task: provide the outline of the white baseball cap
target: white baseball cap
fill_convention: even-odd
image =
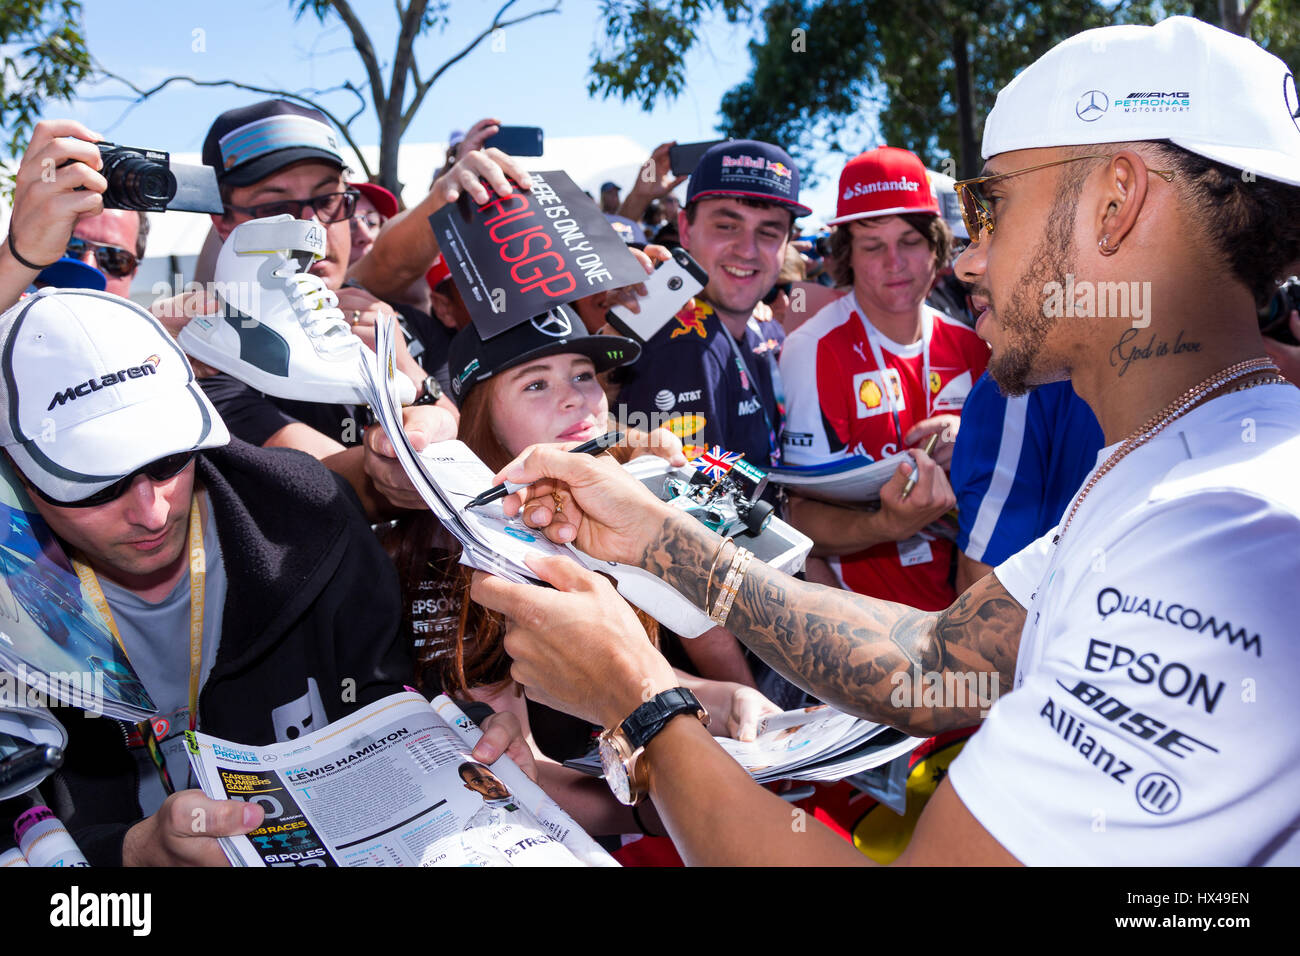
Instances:
[[[1058,44],[1013,79],[999,94],[985,124],[982,148],[983,159],[1012,150],[1162,139],[1219,163],[1291,185],[1300,185],[1300,104],[1295,79],[1286,64],[1251,41],[1192,18],[1171,17],[1153,26],[1114,26],[1085,31]]]
[[[230,441],[227,428],[197,382],[186,356],[156,318],[138,305],[120,297],[96,291],[47,288],[20,301],[0,317],[0,441],[28,481],[54,500],[74,502],[85,498],[154,461],[176,453],[223,446]]]

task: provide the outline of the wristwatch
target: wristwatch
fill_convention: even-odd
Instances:
[[[691,691],[679,686],[660,693],[636,709],[617,727],[605,730],[599,737],[599,751],[606,781],[615,797],[623,804],[633,806],[641,802],[648,793],[648,777],[645,763],[639,759],[646,745],[675,716],[685,713],[695,714],[707,726],[709,715]]]
[[[423,393],[413,404],[416,405],[428,405],[437,403],[442,397],[444,393],[440,385],[437,380],[433,375],[429,375],[423,381],[422,385]]]

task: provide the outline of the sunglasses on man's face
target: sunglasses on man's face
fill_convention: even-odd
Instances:
[[[313,217],[325,225],[352,218],[360,193],[354,189],[341,192],[325,194],[304,199],[281,200],[249,206],[229,205],[229,209],[256,219],[267,218],[287,214],[297,219],[307,219],[306,209],[311,209]]]
[[[50,504],[64,508],[83,508],[100,506],[116,500],[128,490],[138,476],[143,474],[153,482],[161,482],[169,480],[180,474],[193,460],[196,453],[191,451],[178,453],[164,457],[148,464],[87,497],[76,501],[61,501],[50,496],[34,484],[28,485],[37,495]]]
[[[982,231],[992,235],[995,227],[995,221],[989,201],[985,195],[985,191],[990,183],[1022,174],[1082,160],[1097,159],[1111,159],[1113,154],[1088,154],[1035,165],[992,175],[954,182],[954,188],[959,201],[963,221],[970,236],[970,242],[979,242]],[[1175,175],[1173,170],[1157,170],[1147,167],[1147,171],[1171,183]]]
[[[69,241],[66,248],[66,256],[83,261],[88,252],[92,251],[98,268],[108,276],[122,278],[131,275],[137,267],[138,260],[134,253],[121,247],[99,243],[73,236]]]

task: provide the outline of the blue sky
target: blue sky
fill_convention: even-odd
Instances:
[[[586,88],[591,49],[602,33],[596,0],[563,0],[562,11],[507,29],[503,51],[494,51],[488,41],[450,69],[434,87],[405,137],[410,143],[445,139],[449,131],[494,113],[507,123],[541,126],[550,137],[621,133],[649,148],[669,138],[684,142],[716,138],[717,107],[723,93],[748,75],[750,27],[729,25],[719,16],[707,22],[688,60],[686,91],[673,102],[661,102],[648,114],[635,103],[589,97]],[[333,19],[324,27],[311,15],[295,23],[288,0],[171,0],[85,0],[85,28],[91,52],[104,67],[145,88],[174,73],[202,79],[236,79],[253,85],[302,91],[336,86],[348,78],[358,83],[365,77],[345,27]],[[116,142],[180,152],[198,151],[210,120],[223,110],[253,101],[258,95],[233,88],[201,88],[178,83],[133,109],[121,96],[126,89],[112,82],[82,88],[77,103],[50,113],[76,116]],[[415,47],[423,75],[428,73],[485,26],[501,3],[482,0],[452,0],[452,23],[444,33],[426,35]],[[354,7],[368,27],[382,62],[390,59],[397,27],[390,0],[354,0]],[[362,144],[378,142],[377,127],[371,110],[353,124],[354,135]],[[358,101],[352,94],[336,91],[321,100],[338,115],[350,115]],[[518,11],[549,6],[548,0],[519,0]],[[831,189],[842,156],[828,163]]]
[[[600,34],[595,0],[565,0],[560,14],[541,17],[504,32],[504,51],[494,52],[488,41],[451,69],[434,88],[407,136],[415,140],[445,139],[448,130],[494,110],[507,122],[542,126],[550,135],[565,136],[617,129],[639,140],[711,138],[720,95],[748,72],[747,33],[720,20],[710,23],[690,61],[688,92],[647,115],[637,105],[587,97],[586,74],[591,46]],[[85,22],[90,49],[104,66],[143,86],[178,72],[204,79],[233,78],[255,85],[298,90],[365,78],[344,26],[334,19],[324,27],[310,15],[295,23],[288,0],[197,2],[193,0],[87,0]],[[177,151],[198,149],[208,118],[227,108],[248,102],[255,94],[231,89],[201,89],[179,84],[152,99],[108,133],[127,142],[149,139]],[[487,24],[499,4],[473,0],[455,0],[448,30],[422,38],[415,49],[425,74]],[[383,59],[390,59],[396,27],[392,4],[383,0],[353,0]],[[116,119],[125,104],[115,102],[86,103],[97,115]],[[358,101],[350,93],[334,93],[325,102],[343,112]],[[378,139],[372,115],[355,126],[366,141]],[[518,10],[547,6],[547,0],[519,0]],[[85,89],[86,96],[121,88],[114,84],[99,90]]]

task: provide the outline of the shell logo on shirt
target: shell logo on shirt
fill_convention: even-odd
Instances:
[[[880,405],[882,398],[881,390],[874,380],[868,379],[862,383],[858,393],[860,401],[870,409],[876,408]]]
[[[707,332],[704,326],[704,320],[711,311],[708,306],[701,303],[693,302],[678,312],[675,317],[679,327],[670,332],[670,340],[693,332],[703,339],[707,337]]]
[[[880,371],[863,372],[854,376],[853,383],[857,417],[865,419],[888,411],[888,406],[884,401],[884,388],[889,387],[898,411],[906,410],[906,402],[900,376],[896,369],[888,368],[883,375]]]

